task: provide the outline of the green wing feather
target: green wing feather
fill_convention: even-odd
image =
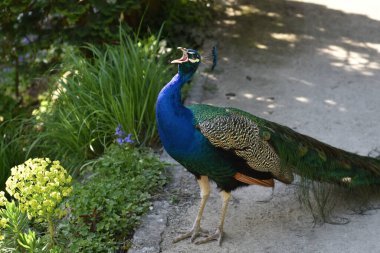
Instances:
[[[373,158],[362,156],[339,149],[302,134],[298,133],[291,129],[281,125],[252,115],[246,112],[233,108],[223,108],[206,105],[193,105],[189,107],[192,111],[194,115],[194,125],[199,126],[208,125],[210,129],[210,123],[215,123],[227,117],[238,116],[252,122],[258,129],[258,133],[261,142],[269,144],[279,158],[280,164],[280,171],[270,171],[279,180],[289,183],[289,174],[295,173],[307,178],[314,180],[336,183],[351,186],[362,186],[374,184],[380,184],[380,160]],[[225,137],[217,136],[221,134],[216,132],[209,135],[205,133],[206,138],[219,138],[221,142],[225,141]],[[236,135],[243,135],[240,124],[233,125]],[[236,148],[236,145],[231,145],[231,149]],[[234,136],[237,140],[239,136]]]

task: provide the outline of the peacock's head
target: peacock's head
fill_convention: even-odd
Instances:
[[[194,74],[198,67],[201,61],[201,57],[199,53],[196,50],[183,48],[182,47],[178,47],[182,52],[182,58],[171,61],[171,63],[178,63],[178,71],[180,75],[190,75]]]

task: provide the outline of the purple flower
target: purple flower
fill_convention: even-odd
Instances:
[[[12,71],[12,68],[8,67],[4,67],[6,68],[3,68],[3,72],[8,73]]]
[[[24,37],[23,39],[22,37],[21,44],[23,45],[27,45],[31,42],[30,41],[28,37]]]
[[[132,134],[130,134],[132,133],[128,134],[128,136],[124,138],[124,140],[125,142],[131,144],[135,142],[131,139]]]
[[[38,35],[30,34],[26,36],[21,39],[21,41],[20,41],[23,46],[27,45],[31,43],[32,43],[38,39]],[[32,12],[29,12],[28,15],[31,15]]]
[[[115,131],[115,135],[119,137],[116,139],[118,144],[121,145],[123,145],[127,143],[130,144],[134,143],[134,141],[132,139],[132,135],[130,132],[128,135],[122,130],[122,126],[119,124],[116,129]]]
[[[124,143],[124,142],[123,138],[119,137],[118,139],[117,137],[117,141],[119,145],[123,145]]]
[[[25,61],[25,57],[23,56],[18,56],[18,62],[23,63]]]
[[[125,134],[122,130],[122,126],[119,124],[116,129],[115,134],[115,135],[119,136],[123,136],[121,135]]]
[[[23,55],[19,55],[18,57],[18,61],[21,63],[27,62],[25,61],[28,60],[30,57],[30,55],[31,54],[27,53]]]

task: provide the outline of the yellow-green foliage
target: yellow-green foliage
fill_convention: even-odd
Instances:
[[[7,201],[7,199],[5,197],[5,193],[2,191],[0,191],[0,207],[2,207],[6,205]],[[6,228],[8,220],[6,218],[2,217],[0,217],[0,230]],[[0,240],[3,240],[4,238],[4,237],[1,233],[0,235]]]
[[[5,206],[6,202],[7,204],[7,199],[5,197],[5,193],[2,191],[0,191],[0,207]]]
[[[11,169],[11,175],[6,182],[6,189],[10,195],[19,201],[19,206],[21,211],[26,213],[29,219],[35,218],[37,222],[47,221],[53,218],[61,218],[66,213],[59,206],[65,196],[66,197],[72,192],[71,176],[67,174],[66,170],[60,165],[59,161],[55,161],[51,162],[49,158],[36,158],[27,160],[26,162]]]

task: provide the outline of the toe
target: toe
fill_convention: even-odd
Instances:
[[[200,228],[194,228],[184,234],[177,237],[173,240],[173,243],[176,243],[182,240],[186,239],[190,237],[191,242],[194,242],[196,238],[200,237],[199,236],[203,237],[208,236],[208,231],[203,229],[199,227]]]
[[[207,237],[201,240],[196,241],[195,244],[199,245],[200,244],[206,243],[214,240],[217,240],[219,245],[221,245],[222,242],[223,232],[221,232],[218,228],[215,233],[211,235],[207,236]]]
[[[183,235],[177,236],[173,241],[173,243],[176,243],[180,241],[190,237],[191,235],[192,237],[192,233],[190,232],[188,233],[187,233]]]

